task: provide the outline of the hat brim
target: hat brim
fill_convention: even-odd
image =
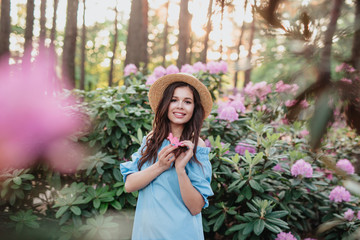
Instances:
[[[184,73],[177,73],[175,74],[169,74],[159,78],[152,84],[148,93],[149,102],[151,107],[154,112],[156,112],[158,106],[163,96],[165,89],[171,84],[175,82],[184,82],[194,87],[200,95],[201,103],[204,109],[205,114],[204,119],[210,115],[212,109],[213,103],[211,95],[209,91],[205,85],[192,75]]]

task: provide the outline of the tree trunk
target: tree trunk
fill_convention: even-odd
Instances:
[[[113,52],[111,59],[110,65],[109,80],[109,87],[111,87],[113,83],[113,77],[114,65],[114,61],[116,53],[117,44],[118,40],[118,26],[117,28],[118,22],[118,15],[117,4],[114,9],[115,13],[114,32],[114,39],[112,52]]]
[[[67,13],[65,31],[64,44],[63,48],[62,63],[63,74],[69,78],[71,84],[75,87],[75,55],[76,49],[77,27],[77,18],[78,6],[79,0],[68,0],[67,5]]]
[[[331,69],[331,58],[332,40],[336,29],[337,21],[340,15],[341,8],[344,1],[345,0],[334,0],[334,4],[332,10],[329,23],[324,37],[324,47],[321,54],[319,64],[319,72],[317,80],[317,83],[324,86],[330,83],[331,72],[330,67]]]
[[[356,4],[355,16],[354,29],[354,34],[352,50],[352,54],[351,61],[353,66],[358,70],[360,70],[360,0],[357,0],[355,4]]]
[[[204,63],[206,63],[207,59],[207,53],[208,47],[209,35],[211,31],[212,27],[211,21],[212,15],[212,10],[213,0],[210,0],[209,3],[207,17],[208,15],[208,19],[206,27],[206,33],[204,39],[204,47],[201,53],[200,54],[200,61]]]
[[[238,40],[238,42],[236,46],[237,55],[236,64],[239,64],[240,56],[240,49],[245,30],[245,22],[244,20],[241,27],[241,31],[240,36]],[[236,68],[234,75],[234,90],[237,86],[238,80],[238,72],[239,72]],[[244,5],[244,14],[245,16],[247,4],[248,0],[245,0]]]
[[[164,30],[163,43],[163,47],[162,58],[163,56],[162,66],[165,67],[166,61],[167,46],[168,30],[168,17],[169,5],[170,1],[169,0],[166,4],[166,12],[165,25]]]
[[[179,27],[179,33],[178,40],[179,50],[177,62],[177,67],[180,69],[182,65],[186,64],[187,62],[187,57],[186,59],[187,54],[187,50],[189,46],[190,34],[190,23],[191,17],[189,12],[188,11],[188,4],[189,0],[181,0],[180,5]]]
[[[9,52],[9,42],[11,27],[10,7],[10,0],[1,0],[1,10],[0,29],[0,57]]]
[[[85,64],[86,58],[85,60],[86,55],[85,55],[86,37],[86,26],[85,22],[86,10],[86,0],[83,0],[83,18],[82,31],[81,54],[81,68],[80,85],[80,89],[83,90],[85,89]]]
[[[41,0],[40,15],[40,30],[39,43],[40,49],[44,47],[45,46],[46,32],[46,0]]]
[[[32,45],[33,32],[34,18],[34,0],[27,0],[26,9],[26,21],[25,36],[24,53],[24,57],[23,61],[26,62],[30,62],[31,57]]]
[[[146,69],[148,62],[148,53],[147,49],[148,37],[148,0],[132,0],[128,31],[128,35],[126,47],[126,53],[125,66],[131,63],[137,65],[135,66],[140,67],[140,63],[144,63],[144,68]]]
[[[251,64],[252,54],[253,41],[255,32],[255,20],[254,7],[253,5],[252,10],[253,20],[251,24],[250,31],[251,31],[250,34],[249,44],[248,53],[247,59],[249,64],[249,70],[248,68],[245,72],[245,77],[244,86],[246,86],[251,80],[251,74],[252,68]]]
[[[55,49],[54,48],[55,44],[56,32],[56,25],[57,13],[58,1],[60,0],[54,0],[53,7],[53,9],[54,13],[53,11],[52,27],[51,31],[50,40],[51,41],[50,44],[51,48]]]
[[[221,32],[220,41],[220,51],[219,49],[220,54],[219,61],[223,60],[222,59],[223,51],[223,22],[224,14],[225,0],[220,0],[221,8],[221,12],[220,29],[220,34]]]

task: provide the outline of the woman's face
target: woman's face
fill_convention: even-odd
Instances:
[[[173,95],[170,103],[168,109],[168,117],[171,123],[174,124],[178,125],[182,125],[188,122],[191,118],[192,117],[195,105],[194,100],[193,94],[190,88],[185,86],[184,87],[180,87],[176,88]]]

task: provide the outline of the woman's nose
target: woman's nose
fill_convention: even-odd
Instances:
[[[178,101],[177,107],[179,108],[183,108],[183,101]]]

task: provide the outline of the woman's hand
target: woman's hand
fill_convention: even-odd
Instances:
[[[175,163],[176,170],[184,170],[186,165],[192,157],[193,155],[193,151],[194,145],[191,141],[187,140],[183,140],[185,141],[182,141],[180,146],[185,147],[187,147],[187,151],[183,152],[176,158]]]
[[[177,146],[168,145],[161,150],[158,155],[158,163],[160,168],[164,171],[170,168],[172,163],[175,161],[175,156],[173,152],[177,147]]]

